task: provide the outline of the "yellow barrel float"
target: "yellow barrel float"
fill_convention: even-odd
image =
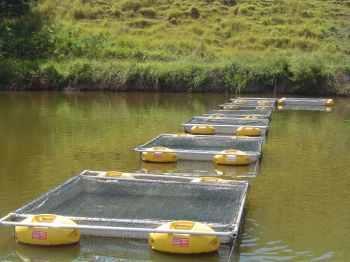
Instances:
[[[245,116],[242,118],[247,119],[256,120],[257,118],[257,116],[255,115],[249,115]]]
[[[267,106],[271,103],[267,100],[259,100],[261,101],[257,101],[257,105],[260,106]]]
[[[133,178],[135,177],[131,174],[130,173],[126,173],[118,171],[107,171],[104,175],[104,177],[119,178]]]
[[[159,146],[161,147],[153,147],[144,152],[142,152],[142,160],[147,162],[166,163],[171,163],[176,162],[177,159],[176,154],[173,150],[169,149],[170,148]]]
[[[284,97],[283,97],[279,99],[278,98],[277,103],[279,105],[284,105],[285,103],[286,98]]]
[[[200,124],[202,125],[195,125],[190,129],[190,133],[192,134],[203,135],[210,135],[215,134],[215,128],[213,126],[204,124]]]
[[[65,217],[49,214],[42,214],[30,216],[22,221],[24,223],[34,223],[39,225],[33,227],[21,226],[16,226],[15,231],[16,238],[19,243],[29,244],[33,245],[52,246],[74,244],[80,241],[80,232],[78,229],[62,228],[56,228],[46,227],[40,226],[40,223],[74,226],[77,225],[74,221]]]
[[[238,104],[231,104],[229,105],[225,105],[224,104],[223,109],[230,110],[237,110],[241,108],[242,107]]]
[[[327,99],[325,102],[325,106],[330,107],[330,106],[334,106],[334,104],[335,104],[333,99]]]
[[[248,165],[254,162],[249,156],[245,152],[233,149],[228,149],[230,150],[225,150],[221,152],[221,153],[214,156],[213,160],[215,164],[222,165]]]
[[[247,100],[245,100],[237,99],[232,102],[235,104],[242,105],[247,104]]]
[[[229,183],[232,181],[228,180],[215,177],[206,176],[204,177],[197,178],[193,180],[192,181],[192,182],[207,183]]]
[[[261,136],[262,134],[262,132],[260,128],[258,127],[242,126],[238,128],[237,128],[235,132],[235,135],[240,136]]]
[[[170,253],[185,254],[192,254],[207,253],[217,251],[220,245],[220,241],[218,237],[214,235],[195,235],[187,234],[165,233],[150,233],[149,238],[149,244],[153,250]],[[205,224],[197,222],[187,221],[172,221],[174,222],[165,223],[156,229],[163,230],[184,230],[188,231],[199,232],[214,233],[215,231],[209,226]]]

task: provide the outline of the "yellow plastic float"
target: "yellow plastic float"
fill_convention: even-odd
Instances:
[[[207,253],[217,251],[220,245],[220,239],[216,236],[197,235],[185,234],[163,233],[150,233],[149,238],[149,244],[153,250],[170,253],[185,254],[192,254]],[[210,227],[208,225],[197,222],[187,221],[172,221],[174,222],[165,223],[156,229],[163,230],[183,230],[196,232],[203,232],[214,233],[215,231]]]
[[[194,182],[209,183],[228,183],[232,182],[228,180],[215,177],[205,176],[206,177],[201,177],[194,181]]]
[[[196,125],[191,128],[190,132],[191,134],[204,135],[210,135],[215,134],[215,128],[212,126],[211,125],[207,125],[203,124],[204,125]]]
[[[262,106],[268,106],[270,102],[267,100],[259,100],[261,101],[257,101],[257,105]]]
[[[232,104],[230,105],[225,105],[224,104],[223,109],[230,110],[237,110],[241,108],[242,107],[238,104]]]
[[[107,171],[104,175],[104,177],[120,178],[133,178],[133,175],[131,174],[118,171]]]
[[[236,135],[239,136],[261,136],[262,134],[262,132],[260,128],[258,127],[240,126],[242,127],[237,128],[235,132]]]
[[[215,164],[222,165],[248,165],[254,162],[255,161],[248,156],[245,152],[233,149],[228,149],[230,150],[225,150],[221,152],[221,153],[214,156],[213,160]]]
[[[183,133],[178,133],[173,135],[176,137],[191,137],[192,135],[193,134]]]
[[[58,216],[50,214],[42,214],[40,215],[34,215],[27,218],[22,221],[24,223],[35,223],[39,226],[32,227],[20,226],[16,226],[15,231],[16,238],[19,243],[29,244],[33,245],[52,246],[74,244],[80,241],[80,231],[77,229],[71,229],[44,227],[40,226],[40,223],[46,223],[54,225],[56,224],[63,225],[68,225],[73,226],[77,224],[70,219],[62,216]]]
[[[219,116],[221,115],[211,115],[207,117],[210,119],[222,119],[225,117],[223,115]]]
[[[331,107],[329,106],[334,106],[335,104],[333,99],[327,99],[325,103],[325,106]]]
[[[257,116],[255,115],[249,115],[242,117],[245,119],[249,119],[256,120],[257,118]]]
[[[283,97],[279,99],[278,98],[277,103],[279,105],[284,105],[285,103],[286,98],[284,97]]]
[[[169,163],[176,162],[177,159],[176,154],[174,151],[166,147],[153,147],[144,152],[142,152],[142,157],[141,157],[143,161],[161,163]]]
[[[243,105],[243,104],[247,104],[247,100],[243,100],[237,99],[233,101],[234,104]]]

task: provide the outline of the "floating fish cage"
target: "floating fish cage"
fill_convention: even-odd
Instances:
[[[206,161],[188,161],[184,160],[182,161],[178,161],[175,163],[166,163],[162,164],[140,161],[140,164],[138,172],[146,174],[153,174],[174,176],[187,176],[189,175],[195,177],[213,177],[227,179],[245,179],[252,178],[257,176],[259,172],[260,165],[259,160],[249,165],[241,166],[214,165],[210,162]]]
[[[184,128],[185,132],[189,133],[193,133],[193,128],[202,125],[207,125],[212,127],[215,134],[228,135],[234,135],[242,126],[255,128],[259,130],[260,136],[265,136],[267,132],[268,128],[268,119],[239,119],[235,118],[215,117],[193,117],[192,119],[182,125]]]
[[[292,105],[288,104],[286,105],[278,105],[277,108],[280,111],[318,111],[330,112],[333,111],[333,107],[327,106],[308,105]]]
[[[265,116],[266,115],[256,114],[246,114],[242,113],[242,114],[237,113],[233,114],[213,113],[210,113],[209,111],[209,113],[201,115],[202,117],[219,118],[225,118],[242,119],[264,119],[270,122],[270,119]]]
[[[286,106],[286,105],[303,106],[332,106],[334,105],[334,101],[333,99],[325,98],[280,98],[279,100],[278,98],[277,104],[281,106],[281,105]]]
[[[273,98],[231,98],[230,100],[230,104],[245,106],[268,106],[273,107],[276,105],[277,99]]]
[[[231,98],[230,101],[238,100],[251,101],[264,101],[275,102],[276,104],[277,98],[265,97],[234,97],[236,98]]]
[[[200,135],[178,134],[162,134],[148,142],[135,148],[135,151],[142,153],[151,151],[155,148],[166,148],[176,155],[176,160],[189,160],[208,161],[212,161],[215,156],[222,153],[223,151],[233,149],[242,151],[250,157],[254,162],[260,159],[264,139],[260,137],[247,137],[211,135]]]
[[[219,104],[218,107],[219,109],[234,110],[265,110],[263,109],[273,110],[275,107],[275,105],[266,105],[262,106],[254,104],[255,103],[247,104],[241,104],[229,103]]]
[[[212,110],[207,113],[207,115],[212,115],[228,117],[240,117],[251,116],[257,118],[265,118],[270,119],[272,115],[272,111],[274,110],[269,109],[259,110],[261,109],[247,110],[227,110],[221,109],[219,110]]]
[[[243,125],[268,126],[270,121],[269,120],[265,118],[237,117],[230,117],[220,116],[210,115],[208,116],[195,116],[188,122],[199,123],[209,123],[207,124],[214,123],[230,124],[237,125]]]
[[[111,237],[137,239],[147,239],[151,233],[186,234],[193,236],[218,236],[222,244],[232,244],[238,236],[243,214],[248,187],[248,183],[243,181],[224,181],[202,180],[192,177],[180,177],[97,171],[86,171],[70,179],[63,184],[48,192],[31,202],[0,219],[0,225],[33,228],[49,228],[74,229],[79,230],[82,235],[89,235],[101,237]],[[212,228],[211,232],[205,232],[177,229],[162,230],[157,228],[165,223],[178,220],[193,221],[206,224]],[[53,214],[73,220],[75,225],[25,222],[27,218],[38,214]]]

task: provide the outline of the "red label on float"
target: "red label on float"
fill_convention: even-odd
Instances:
[[[189,239],[184,237],[173,237],[172,240],[172,244],[175,246],[184,247],[188,247],[189,245]]]
[[[47,232],[39,231],[33,231],[32,234],[32,239],[41,240],[47,240]]]
[[[155,152],[154,155],[156,158],[160,158],[162,156],[162,152]]]

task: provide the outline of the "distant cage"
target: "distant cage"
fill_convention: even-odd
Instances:
[[[182,125],[187,133],[191,133],[191,129],[196,126],[201,125],[208,125],[212,126],[215,130],[215,134],[234,135],[236,130],[243,126],[260,128],[262,136],[266,135],[268,128],[268,119],[241,119],[229,118],[197,117],[193,117],[192,119]]]
[[[256,103],[242,104],[243,105],[237,104],[229,103],[219,104],[218,107],[219,109],[234,110],[254,110],[265,109],[269,109],[273,110],[275,107],[275,105],[267,105],[261,106],[254,104]]]
[[[302,106],[333,106],[334,104],[334,100],[329,98],[287,98],[283,97],[283,98],[278,99],[277,104],[281,106],[287,105]]]
[[[272,115],[272,109],[268,109],[260,110],[256,109],[250,110],[225,110],[221,109],[223,110],[212,110],[207,113],[207,114],[214,115],[221,115],[225,117],[230,117],[245,116],[250,115],[257,116],[257,117],[270,119]]]
[[[175,152],[179,160],[189,160],[212,161],[214,156],[222,152],[223,150],[234,149],[240,150],[246,152],[250,157],[256,161],[260,159],[262,151],[262,146],[265,138],[257,137],[244,137],[212,135],[189,135],[167,134],[162,134],[148,142],[135,148],[135,151],[142,153],[147,151],[152,148],[157,147],[165,147],[170,149]]]
[[[285,105],[278,105],[277,108],[280,111],[290,111],[288,110],[295,111],[318,111],[331,112],[333,111],[333,107],[326,106],[312,105],[294,105],[289,104]]]
[[[222,116],[224,117],[216,116],[194,116],[187,122],[185,123],[199,124],[203,123],[210,124],[218,124],[239,125],[244,125],[267,126],[269,125],[269,121],[268,119],[248,118],[241,117],[233,118]]]

